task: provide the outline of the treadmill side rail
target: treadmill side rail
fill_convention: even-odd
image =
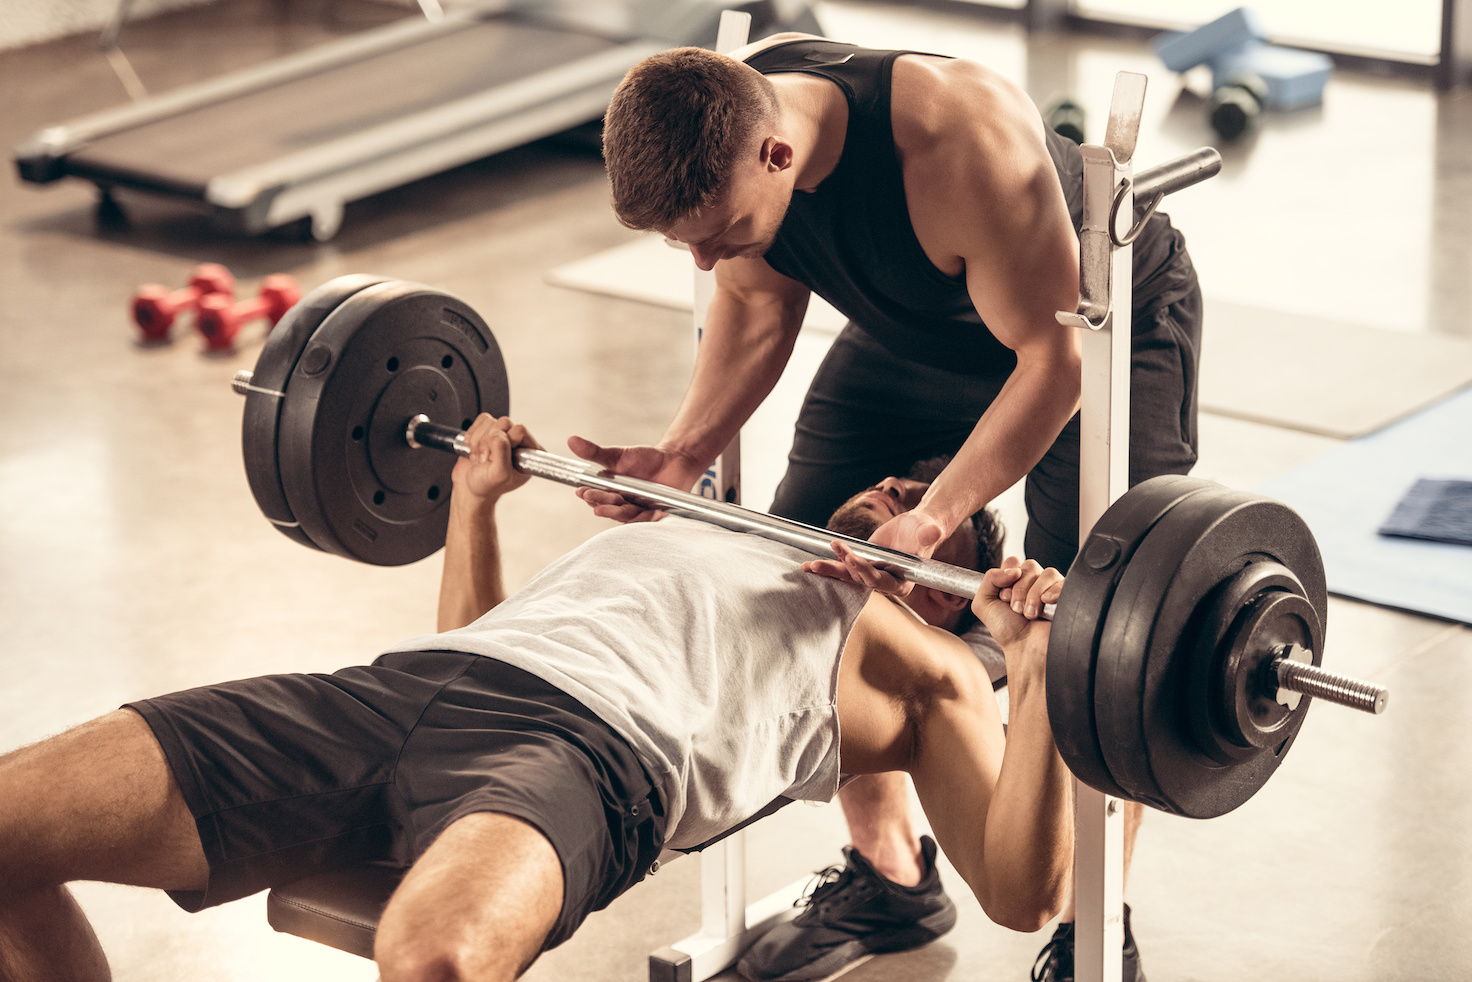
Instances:
[[[206,197],[212,204],[226,208],[243,208],[264,191],[280,186],[286,186],[345,171],[344,161],[355,166],[452,136],[488,121],[549,103],[593,85],[605,90],[604,105],[622,76],[639,60],[662,49],[647,43],[632,43],[593,55],[434,109],[310,147],[254,167],[216,177],[208,183]],[[588,118],[597,118],[603,109],[597,108]]]
[[[416,42],[422,38],[465,27],[494,15],[489,11],[473,8],[450,14],[436,23],[413,18],[399,21],[354,36],[154,96],[143,101],[93,113],[62,124],[43,128],[14,150],[21,178],[41,184],[67,175],[61,159],[98,138],[281,83],[298,76],[326,71]]]

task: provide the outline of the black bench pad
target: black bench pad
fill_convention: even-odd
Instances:
[[[372,959],[378,918],[405,872],[402,868],[370,865],[318,874],[271,890],[267,900],[267,922],[277,931],[298,936],[367,958]]]

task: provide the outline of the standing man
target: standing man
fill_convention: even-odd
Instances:
[[[1078,541],[1080,339],[1053,316],[1077,305],[1082,162],[1077,147],[1048,130],[1025,93],[981,64],[921,53],[869,50],[809,36],[784,33],[726,55],[684,48],[653,56],[632,69],[615,95],[605,122],[605,154],[619,220],[687,244],[699,267],[716,272],[716,286],[687,397],[656,446],[602,447],[574,436],[571,449],[618,472],[691,487],[773,387],[792,351],[812,291],[851,318],[815,377],[801,412],[774,513],[819,525],[850,487],[867,485],[916,458],[955,453],[917,507],[875,530],[873,542],[926,557],[968,516],[1023,477],[1028,517],[1024,550],[1044,565],[1067,568]],[[910,828],[903,778],[895,774],[856,782],[841,795],[854,841],[847,866],[802,919],[742,966],[760,979],[817,979],[867,951],[899,950],[929,941],[953,922],[928,851]],[[1162,473],[1187,473],[1196,460],[1196,382],[1201,320],[1201,293],[1181,235],[1158,213],[1135,243],[1130,483]],[[1072,978],[1072,924],[1063,924],[1040,958],[1041,979]],[[627,521],[650,516],[611,493],[583,492],[598,514]],[[1142,977],[1126,919],[1125,980]]]

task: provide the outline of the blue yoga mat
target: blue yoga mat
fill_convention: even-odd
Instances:
[[[1379,532],[1420,479],[1472,481],[1472,390],[1466,390],[1415,416],[1366,437],[1356,439],[1267,483],[1258,490],[1295,508],[1306,519],[1323,553],[1329,590],[1338,595],[1472,625],[1472,546],[1383,535]]]

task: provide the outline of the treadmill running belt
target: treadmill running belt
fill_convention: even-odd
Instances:
[[[144,183],[203,198],[208,180],[220,174],[275,160],[318,144],[430,110],[617,46],[622,42],[601,36],[539,26],[505,17],[472,22],[453,32],[427,37],[420,42],[315,73],[100,138],[70,156],[69,171],[82,176],[105,173],[147,175]]]

